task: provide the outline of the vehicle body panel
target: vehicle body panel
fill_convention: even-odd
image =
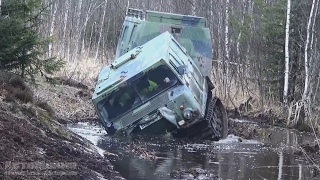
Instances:
[[[118,42],[116,53],[116,58],[121,56],[130,50],[147,42],[164,32],[168,32],[172,34],[177,41],[186,49],[186,51],[194,61],[204,76],[210,76],[212,68],[212,46],[210,32],[206,25],[206,19],[202,17],[190,16],[171,13],[167,13],[152,11],[145,11],[129,8],[122,28],[122,32]]]

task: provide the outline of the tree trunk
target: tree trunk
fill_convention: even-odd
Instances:
[[[67,30],[68,16],[70,9],[70,4],[69,0],[65,0],[65,8],[64,19],[63,26],[64,24],[63,30],[62,47],[64,47],[60,50],[64,51],[64,57],[66,57],[68,61],[69,60],[69,56],[70,56],[68,52],[70,51],[66,49],[69,49],[69,45],[68,47],[69,42],[69,38],[67,38]]]
[[[317,47],[316,48],[317,42],[317,38],[314,37],[314,36],[316,32],[315,27],[317,15],[318,12],[319,0],[318,0],[315,6],[314,16],[312,24],[311,32],[311,36],[310,47],[309,45],[310,50],[314,50],[314,51],[309,53],[313,56],[310,56],[309,61],[310,67],[312,67],[309,71],[309,75],[312,77],[314,77],[316,73],[317,75],[318,69],[317,64],[316,64],[314,60],[315,60],[314,55],[315,57],[316,52],[313,52],[316,51]],[[311,80],[316,80],[314,79],[313,79]]]
[[[52,37],[53,35],[54,30],[55,26],[56,13],[57,11],[58,3],[57,1],[54,5],[53,3],[53,7],[52,18],[51,25],[49,33],[49,37]],[[48,52],[48,57],[52,57],[53,50],[52,49],[52,42],[49,43]]]
[[[287,6],[286,21],[285,38],[285,74],[284,81],[283,100],[285,106],[287,106],[288,100],[288,91],[289,73],[289,41],[290,35],[289,37],[290,27],[290,22],[291,4],[291,0],[287,0]]]
[[[79,4],[77,9],[76,22],[76,26],[74,28],[78,29],[76,31],[75,38],[72,40],[75,41],[75,45],[74,54],[73,52],[74,56],[73,58],[72,56],[72,60],[73,60],[77,59],[78,55],[78,52],[79,46],[81,42],[80,43],[82,29],[80,27],[81,16],[82,10],[81,12],[82,6],[82,0],[78,0]]]
[[[309,78],[309,62],[310,60],[308,58],[308,52],[310,40],[310,35],[311,23],[314,12],[315,2],[317,0],[313,0],[311,9],[308,22],[307,29],[307,35],[305,47],[304,53],[305,55],[305,82],[303,95],[303,99],[307,99],[308,97]]]
[[[228,89],[229,79],[229,63],[230,59],[229,52],[230,47],[229,46],[229,0],[226,0],[226,7],[225,11],[226,15],[225,20],[225,49],[226,65],[225,80],[224,84],[225,88],[225,95],[229,94],[227,92],[229,88]]]
[[[97,60],[100,47],[101,37],[102,39],[102,33],[104,25],[105,17],[107,8],[107,4],[108,0],[105,0],[105,4],[103,8],[103,13],[101,25],[100,29],[99,36],[97,44],[96,52],[95,56],[95,60]]]

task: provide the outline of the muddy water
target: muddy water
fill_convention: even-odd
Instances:
[[[229,135],[226,139],[217,142],[203,141],[197,141],[174,139],[166,136],[160,137],[143,137],[145,136],[127,138],[123,137],[119,138],[111,138],[106,136],[104,131],[100,126],[83,123],[78,124],[69,125],[70,129],[80,135],[88,139],[96,145],[99,152],[103,155],[110,159],[116,170],[126,179],[221,179],[313,179],[313,173],[312,169],[306,165],[304,161],[299,161],[294,157],[293,152],[299,143],[313,141],[312,135],[299,133],[293,130],[272,127],[257,128],[259,135],[257,138],[250,140],[245,140],[233,135]],[[245,122],[251,127],[256,127],[254,123],[249,122]],[[320,178],[316,176],[314,179]]]

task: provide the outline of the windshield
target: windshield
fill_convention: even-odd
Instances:
[[[146,101],[150,99],[150,98],[176,84],[178,81],[176,77],[173,73],[167,66],[163,65],[161,65],[156,68],[151,70],[133,83],[133,87],[138,94],[142,101]]]
[[[160,93],[175,85],[178,81],[176,77],[173,73],[166,65],[161,65],[156,68],[151,70],[137,79],[131,82],[129,78],[127,85],[124,86],[113,92],[106,98],[98,103],[98,108],[101,115],[103,119],[109,121],[113,121],[120,116],[142,104],[142,103],[147,101],[151,98]]]
[[[108,120],[110,121],[114,119],[128,111],[133,108],[141,104],[142,102],[140,99],[129,84],[115,91],[108,97],[98,103],[98,108],[101,115],[104,120]]]

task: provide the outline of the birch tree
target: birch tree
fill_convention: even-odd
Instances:
[[[99,58],[98,57],[99,50],[100,48],[100,44],[102,37],[102,33],[104,25],[106,13],[107,7],[107,2],[109,1],[105,0],[105,3],[103,7],[103,12],[101,26],[100,24],[101,28],[100,26],[99,36],[97,44],[95,59]]]
[[[52,19],[49,33],[49,37],[52,37],[53,35],[53,34],[55,27],[55,23],[56,15],[58,4],[53,4],[52,7],[53,11],[52,12]],[[48,57],[51,57],[52,55],[52,42],[49,43],[48,52]]]
[[[309,62],[310,60],[308,54],[310,39],[310,33],[312,19],[314,15],[314,10],[316,2],[316,0],[313,0],[312,2],[311,9],[308,21],[307,28],[307,34],[305,46],[304,53],[305,59],[304,57],[305,69],[305,81],[303,95],[303,100],[305,100],[310,97],[308,97],[309,77],[309,66],[310,66]]]
[[[225,84],[226,85],[225,88],[225,95],[229,94],[228,93],[227,91],[229,90],[228,86],[229,80],[229,63],[230,59],[229,50],[229,0],[226,0],[226,4],[225,13],[226,14],[225,21],[225,48],[226,64],[226,71],[225,75],[226,79]]]
[[[70,4],[69,0],[65,0],[65,5],[64,3],[65,9],[65,11],[63,17],[64,15],[63,20],[63,28],[62,43],[61,41],[62,45],[62,49],[59,49],[59,51],[63,51],[63,55],[67,60],[71,59],[69,57],[70,53],[70,49],[68,45],[69,42],[67,38],[67,30],[68,16],[70,8]]]
[[[289,37],[290,29],[290,20],[291,4],[291,0],[287,0],[287,7],[286,20],[285,41],[285,71],[284,84],[284,88],[283,92],[284,96],[284,102],[285,106],[287,106],[288,96],[288,91],[289,73],[289,41],[290,35]]]

